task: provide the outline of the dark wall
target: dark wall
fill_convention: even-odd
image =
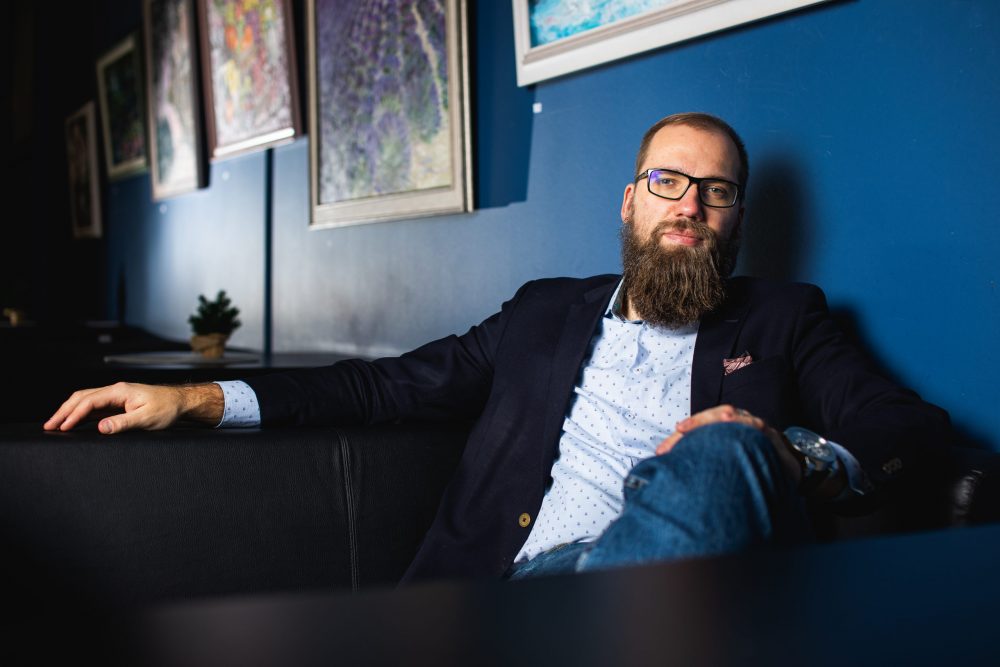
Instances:
[[[965,437],[997,449],[999,387],[989,371],[999,360],[1000,310],[996,285],[1000,232],[991,209],[1000,189],[992,175],[1000,172],[1000,131],[994,119],[1000,98],[1000,4],[987,0],[838,0],[523,88],[515,86],[510,2],[477,0],[470,25],[478,208],[470,214],[315,231],[308,230],[308,136],[274,151],[272,262],[275,350],[333,350],[367,354],[392,353],[467,327],[490,313],[524,281],[539,276],[588,274],[618,270],[618,209],[638,140],[647,126],[666,113],[695,109],[721,114],[745,136],[752,163],[743,269],[747,272],[815,282],[825,287],[832,306],[890,374],[949,410]],[[93,64],[100,53],[139,24],[138,3],[105,3],[100,18],[76,8],[77,25],[54,30],[76,53],[70,62],[50,56],[50,31],[35,14],[31,141],[14,145],[15,170],[28,174],[15,185],[23,205],[17,243],[30,249],[17,265],[38,313],[71,312],[89,317],[116,317],[181,340],[197,294],[225,287],[247,315],[234,343],[259,348],[263,340],[265,233],[265,155],[253,154],[212,164],[209,189],[153,205],[147,175],[121,181],[104,190],[106,238],[98,242],[70,242],[61,130],[64,117],[94,93]]]

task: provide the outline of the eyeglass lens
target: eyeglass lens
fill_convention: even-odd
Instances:
[[[648,186],[651,193],[668,199],[681,199],[692,184],[692,178],[682,173],[663,169],[651,169],[648,176]],[[734,205],[737,195],[738,189],[735,184],[723,180],[709,179],[695,179],[698,183],[698,191],[700,200],[707,206],[714,207],[728,207]]]

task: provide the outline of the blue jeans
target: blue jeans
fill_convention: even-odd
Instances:
[[[767,544],[797,544],[814,539],[803,499],[783,470],[773,443],[759,431],[739,423],[718,423],[696,429],[680,440],[670,453],[640,461],[625,479],[623,512],[595,541],[560,545],[526,562],[513,565],[507,575],[510,580],[539,576],[610,568],[656,561],[734,553]]]

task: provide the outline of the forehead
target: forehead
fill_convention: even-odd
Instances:
[[[642,169],[658,167],[675,169],[693,176],[704,177],[718,177],[736,181],[739,169],[739,155],[735,145],[729,137],[720,131],[702,129],[685,125],[674,125],[661,128],[654,136],[650,144]]]

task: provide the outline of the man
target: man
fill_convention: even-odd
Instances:
[[[524,285],[498,313],[464,334],[435,341],[400,357],[367,362],[353,359],[330,367],[257,377],[243,382],[168,388],[121,384],[75,393],[45,425],[46,429],[70,429],[94,409],[125,408],[98,423],[103,434],[136,428],[165,428],[182,417],[211,424],[370,423],[402,418],[468,418],[474,422],[461,462],[406,579],[461,575],[522,577],[741,550],[757,545],[808,540],[805,500],[846,504],[872,495],[948,440],[948,415],[877,375],[832,324],[822,293],[814,286],[729,277],[736,257],[749,166],[742,141],[724,121],[704,114],[678,114],[659,121],[645,135],[621,206],[624,276],[538,280]]]

